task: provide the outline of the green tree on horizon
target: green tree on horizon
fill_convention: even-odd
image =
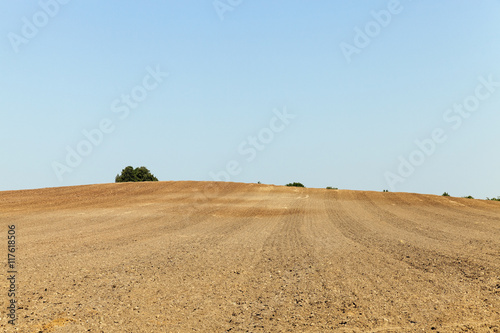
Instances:
[[[146,167],[142,166],[134,169],[132,166],[128,166],[122,170],[121,174],[115,177],[115,183],[124,182],[136,182],[155,181],[159,181]]]

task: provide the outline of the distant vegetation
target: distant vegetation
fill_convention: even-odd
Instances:
[[[331,187],[330,186],[326,187],[326,189],[333,190],[337,190],[339,189],[335,187]]]
[[[146,167],[142,166],[134,169],[132,166],[128,166],[122,170],[121,174],[116,176],[115,181],[116,183],[123,182],[136,182],[155,181],[159,181]]]
[[[500,201],[500,196],[496,197],[498,198],[488,198],[487,196],[486,200],[496,201]],[[476,199],[472,196],[471,195],[467,196],[463,196],[462,198],[472,199]],[[445,192],[441,195],[444,196],[451,196],[446,192]]]
[[[293,187],[305,187],[302,183],[296,182],[292,183],[286,184],[286,186]]]
[[[383,192],[389,192],[389,190],[385,189],[384,188]]]

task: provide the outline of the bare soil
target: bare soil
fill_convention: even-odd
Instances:
[[[20,191],[0,192],[0,217],[4,252],[0,274],[0,331],[43,332],[500,332],[500,202],[418,194],[294,188],[253,184],[197,182],[156,182],[97,185]],[[16,225],[17,247],[17,326],[7,324],[7,225]]]

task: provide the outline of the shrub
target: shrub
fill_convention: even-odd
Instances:
[[[331,187],[330,186],[326,187],[326,189],[333,190],[337,190],[339,189],[335,187]]]
[[[498,198],[490,198],[492,199],[488,198],[487,199],[487,200],[496,201],[500,201],[500,196],[496,197]]]
[[[451,196],[446,192],[445,192],[441,195],[444,196]]]
[[[298,182],[296,182],[292,183],[286,184],[286,186],[293,187],[305,187],[304,185]]]
[[[384,188],[383,192],[389,192],[389,190],[385,189]]]
[[[470,196],[465,196],[462,198],[474,199],[474,197],[473,197],[469,195]]]
[[[134,182],[155,181],[159,181],[146,167],[142,166],[134,169],[132,166],[128,166],[122,170],[121,174],[115,177],[115,183],[124,182]]]

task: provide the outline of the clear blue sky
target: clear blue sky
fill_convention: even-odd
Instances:
[[[23,189],[113,182],[116,174],[127,165],[148,167],[160,180],[212,180],[211,172],[221,178],[229,162],[230,181],[278,184],[299,181],[310,187],[332,186],[346,189],[399,191],[438,194],[446,191],[455,196],[495,197],[500,195],[500,83],[500,1],[321,1],[149,1],[46,0],[38,1],[3,1],[0,6],[0,106],[1,169],[0,190]],[[67,162],[68,149],[87,154]],[[93,144],[82,134],[84,130],[94,133]],[[92,131],[104,123],[103,137]],[[437,142],[429,143],[438,128]],[[289,119],[275,118],[286,111]],[[421,149],[414,141],[427,143]]]

